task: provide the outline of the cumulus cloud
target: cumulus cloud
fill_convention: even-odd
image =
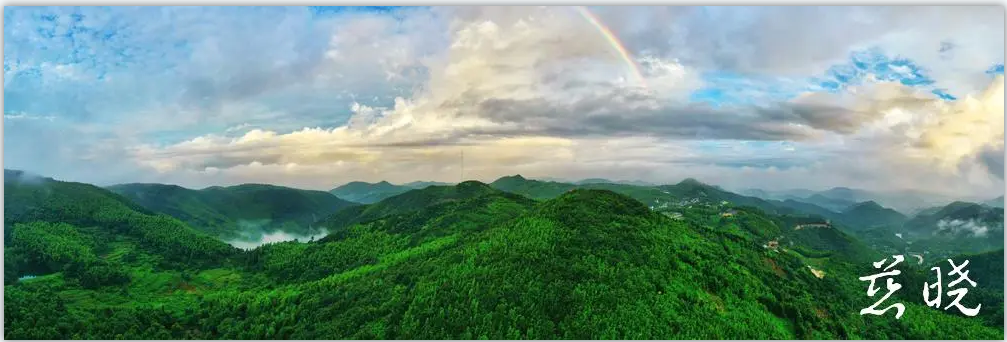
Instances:
[[[631,7],[599,11],[603,19],[625,34],[628,45],[640,50],[651,50],[678,58],[686,64],[709,69],[725,69],[742,73],[798,75],[817,74],[848,58],[851,52],[865,48],[880,47],[893,55],[919,61],[928,67],[946,87],[967,93],[984,87],[981,70],[965,66],[1003,63],[1003,40],[1004,12],[1001,7],[985,6],[940,7],[932,6],[835,6],[827,7],[792,6],[786,7]]]
[[[951,103],[938,100],[916,101],[901,105],[893,105],[886,112],[887,125],[908,145],[907,152],[917,158],[924,159],[947,169],[960,169],[964,164],[972,165],[979,161],[990,168],[990,172],[1002,179],[1003,168],[1002,162],[1004,135],[1004,79],[1001,74],[995,78],[983,92]],[[997,164],[997,154],[999,154],[999,167]]]
[[[1005,152],[1003,144],[1001,144],[997,147],[989,146],[983,149],[980,153],[979,158],[981,162],[991,174],[1003,180],[1005,167],[1004,160]]]
[[[968,9],[943,12],[926,8],[592,8],[627,46],[644,82],[597,29],[568,7],[439,7],[401,10],[391,14],[350,12],[324,17],[302,8],[264,9],[131,9],[126,13],[92,10],[77,23],[60,16],[52,30],[95,30],[114,22],[119,35],[85,41],[97,65],[125,65],[117,68],[61,68],[73,47],[14,25],[5,35],[5,50],[25,58],[5,58],[5,95],[22,111],[32,113],[80,113],[63,124],[46,126],[39,120],[4,120],[26,130],[5,137],[5,162],[51,172],[87,174],[84,180],[166,181],[195,185],[265,182],[324,189],[344,181],[490,179],[513,173],[544,177],[640,179],[667,183],[691,176],[726,186],[859,186],[881,188],[939,187],[950,192],[973,193],[1003,182],[1003,79],[983,74],[989,63],[1002,62],[1002,34],[986,29],[1003,24],[1002,12]],[[869,69],[862,84],[830,89],[807,83],[837,62],[848,62],[850,52],[873,47],[919,60],[942,88],[953,90],[960,100],[946,103],[931,92],[896,82],[873,79]],[[744,101],[723,102],[724,78],[711,82],[711,74],[739,75],[732,94]],[[30,53],[29,43],[39,39],[57,54]],[[35,19],[30,11],[12,13],[8,19],[29,24]],[[101,173],[99,164],[118,161],[117,174]],[[47,161],[40,152],[54,146],[60,152]],[[113,53],[124,48],[135,48],[135,58]],[[35,68],[50,76],[45,82],[33,78]],[[694,99],[699,90],[709,91],[705,102]],[[904,75],[917,71],[906,66],[893,66]],[[40,136],[76,137],[46,141]]]
[[[940,103],[924,125],[919,140],[920,147],[930,152],[945,164],[955,163],[985,151],[997,145],[1002,152],[1004,139],[1004,78],[1000,74],[987,89],[977,96],[970,96],[951,105]]]
[[[938,232],[949,232],[952,234],[966,233],[976,237],[985,237],[991,228],[974,219],[962,220],[955,219],[953,220],[940,220],[937,224]]]
[[[829,104],[816,103],[808,97],[766,108],[712,108],[708,106],[683,103],[681,95],[695,89],[699,82],[680,64],[650,56],[643,59],[648,83],[658,87],[650,89],[625,81],[625,70],[604,59],[611,57],[611,47],[597,39],[582,39],[585,23],[561,9],[506,11],[502,19],[487,16],[485,11],[461,12],[470,22],[455,22],[450,48],[445,55],[429,63],[431,79],[410,98],[397,99],[393,108],[375,108],[354,103],[349,126],[326,130],[304,130],[283,136],[271,132],[253,131],[240,139],[229,141],[207,137],[169,147],[173,154],[205,154],[251,151],[244,159],[232,159],[232,163],[247,163],[258,157],[267,163],[276,158],[257,154],[281,145],[301,149],[308,145],[338,148],[428,146],[473,143],[481,137],[542,137],[632,136],[643,135],[687,139],[799,140],[815,136],[819,130],[847,133],[877,114],[869,108],[844,108]],[[266,143],[250,143],[267,138],[274,141]],[[340,153],[330,151],[323,155],[335,157]],[[579,68],[581,72],[568,72],[571,66]],[[196,144],[206,145],[194,150]]]

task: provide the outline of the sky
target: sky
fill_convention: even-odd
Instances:
[[[133,182],[172,183],[192,188],[247,183],[266,183],[325,190],[350,181],[490,181],[505,175],[565,179],[602,178],[674,183],[688,177],[729,188],[820,189],[841,186],[881,191],[916,190],[955,196],[1000,196],[1004,187],[1004,9],[1000,7],[876,7],[6,7],[4,11],[4,166],[60,179],[106,185]]]

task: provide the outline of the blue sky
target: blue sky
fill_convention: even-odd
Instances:
[[[473,176],[486,180],[518,172],[545,177],[651,177],[654,183],[692,177],[744,187],[738,175],[754,173],[770,184],[793,178],[806,179],[807,187],[823,187],[863,179],[857,175],[877,173],[875,179],[860,185],[884,184],[891,165],[872,144],[892,144],[884,154],[930,156],[934,164],[953,163],[956,171],[922,172],[913,181],[953,179],[965,189],[980,188],[1003,179],[982,171],[982,154],[1002,148],[1002,130],[960,146],[901,151],[899,145],[924,146],[911,139],[941,139],[945,126],[923,127],[923,138],[902,136],[905,126],[959,106],[963,98],[976,98],[1003,78],[1003,16],[963,7],[941,12],[933,8],[590,8],[619,38],[646,77],[646,88],[634,84],[610,42],[569,8],[317,7],[9,7],[4,13],[5,166],[76,180],[103,183],[161,181],[193,186],[254,181],[322,188],[344,181],[435,179],[454,166],[447,156],[462,148],[484,150],[488,156],[473,160]],[[856,155],[872,165],[816,178],[816,168],[828,168],[837,155]],[[550,158],[519,150],[527,148],[564,157]],[[898,91],[902,102],[876,97]],[[579,161],[589,156],[600,161],[589,166]],[[982,119],[1003,122],[995,113]],[[878,122],[905,121],[880,128]],[[927,163],[919,158],[897,163]]]

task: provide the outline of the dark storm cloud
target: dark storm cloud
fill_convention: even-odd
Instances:
[[[792,140],[803,140],[814,136],[817,130],[841,133],[851,133],[872,117],[868,113],[854,111],[844,107],[810,104],[784,103],[762,108],[742,107],[713,107],[703,104],[676,105],[655,108],[634,95],[621,96],[605,96],[586,99],[563,105],[541,99],[531,100],[489,99],[479,103],[478,108],[471,112],[507,127],[513,127],[498,133],[515,134],[544,134],[568,137],[603,135],[618,136],[647,135],[668,138],[695,139],[759,140],[777,141]]]

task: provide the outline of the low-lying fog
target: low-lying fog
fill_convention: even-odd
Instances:
[[[245,237],[228,241],[225,242],[235,247],[247,250],[253,249],[262,245],[269,243],[297,240],[303,242],[324,237],[328,234],[327,230],[321,229],[320,231],[307,235],[294,234],[282,231],[263,233],[260,235],[253,237]]]

